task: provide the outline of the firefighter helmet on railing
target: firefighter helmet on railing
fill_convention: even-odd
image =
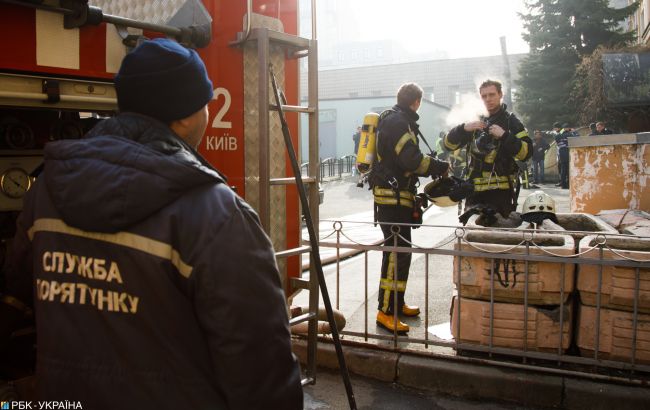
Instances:
[[[427,184],[424,189],[424,192],[428,199],[436,205],[440,207],[446,207],[455,205],[460,201],[468,196],[473,192],[474,188],[472,183],[453,176],[449,177],[437,179]]]
[[[530,194],[523,203],[522,210],[522,220],[529,222],[541,223],[543,219],[550,219],[557,223],[556,210],[557,212],[555,201],[550,195],[540,190],[538,190]]]
[[[540,190],[538,190],[529,195],[524,202],[522,210],[522,214],[526,214],[536,212],[545,212],[556,213],[556,209],[555,200],[551,196],[544,192]]]

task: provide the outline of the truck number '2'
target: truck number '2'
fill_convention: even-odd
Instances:
[[[224,95],[224,103],[219,110],[216,115],[212,123],[212,128],[232,128],[232,123],[229,121],[224,121],[222,120],[228,111],[230,107],[231,103],[231,96],[227,89],[221,87],[214,90],[214,100],[218,101],[220,95]]]

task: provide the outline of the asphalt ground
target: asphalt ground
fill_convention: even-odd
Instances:
[[[355,396],[355,401],[359,410],[395,410],[400,409],[423,410],[510,410],[531,409],[533,408],[491,401],[466,399],[419,389],[409,388],[396,383],[382,382],[371,378],[358,376],[353,374],[351,378]],[[338,409],[345,409],[349,408],[348,400],[339,373],[331,370],[324,369],[319,371],[316,385],[304,387],[305,410]]]

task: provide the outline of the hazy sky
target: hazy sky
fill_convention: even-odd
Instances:
[[[499,37],[506,35],[508,53],[524,53],[529,51],[527,43],[520,37],[524,26],[516,13],[525,11],[524,0],[349,0],[349,6],[357,18],[361,18],[359,33],[359,41],[391,38],[402,43],[413,52],[423,52],[435,50],[442,50],[447,52],[450,58],[492,55],[497,55],[501,53]]]

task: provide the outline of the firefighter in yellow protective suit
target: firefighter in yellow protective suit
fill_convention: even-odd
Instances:
[[[478,89],[488,114],[480,120],[461,124],[452,129],[444,139],[444,146],[449,152],[468,146],[469,156],[468,178],[474,185],[474,193],[466,198],[465,210],[479,205],[491,208],[505,217],[516,210],[518,192],[517,161],[527,161],[532,154],[532,142],[524,126],[516,116],[506,110],[506,105],[501,103],[503,96],[501,82],[487,79]]]
[[[397,95],[397,105],[381,114],[377,131],[377,158],[373,166],[370,181],[373,191],[376,219],[380,223],[385,240],[384,246],[394,246],[394,232],[398,230],[397,247],[410,247],[411,235],[411,227],[402,225],[398,226],[391,223],[420,223],[421,214],[416,201],[416,196],[419,176],[428,176],[437,177],[447,174],[449,167],[448,163],[423,154],[418,147],[419,117],[417,113],[421,102],[422,90],[417,84],[408,83],[401,86]],[[406,332],[410,329],[406,324],[394,318],[395,288],[397,291],[397,313],[406,316],[417,316],[420,312],[418,307],[405,304],[404,298],[412,254],[384,252],[382,262],[378,301],[377,324],[391,331]]]

